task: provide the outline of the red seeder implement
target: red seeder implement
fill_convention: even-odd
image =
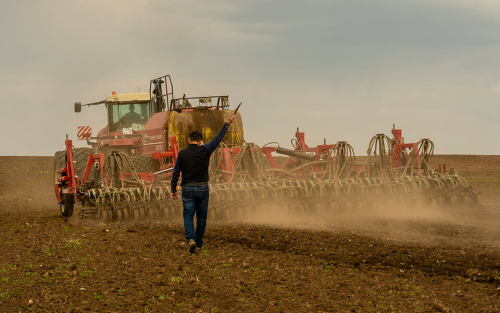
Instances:
[[[290,211],[298,210],[305,213],[319,211],[336,213],[350,211],[376,210],[390,202],[396,205],[400,201],[402,208],[416,202],[445,204],[450,203],[477,203],[477,194],[464,178],[457,175],[453,170],[446,171],[446,165],[439,165],[437,170],[430,167],[429,162],[434,150],[434,143],[427,138],[414,143],[404,143],[401,130],[392,128],[393,139],[379,133],[370,140],[366,156],[356,157],[352,146],[343,140],[333,144],[324,144],[311,148],[305,143],[305,133],[297,131],[293,140],[294,150],[270,144],[260,147],[251,143],[230,147],[222,143],[211,159],[210,172],[210,213],[218,218],[230,217],[236,214],[249,214],[272,205]],[[66,151],[56,157],[56,170],[60,177],[56,181],[55,189],[63,216],[71,216],[76,199],[82,202],[81,218],[94,217],[106,221],[131,219],[160,218],[168,219],[182,213],[181,202],[170,200],[170,171],[175,162],[179,148],[175,136],[168,136],[169,151],[152,153],[152,158],[135,159],[119,151],[107,153],[86,153],[85,170],[76,168],[71,140],[66,140]],[[142,170],[144,162],[159,162],[162,166],[158,171]],[[82,177],[77,177],[76,172],[84,172]],[[277,153],[288,157],[273,157]],[[64,163],[64,167],[57,166]]]

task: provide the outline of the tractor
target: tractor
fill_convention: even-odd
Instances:
[[[82,106],[106,105],[108,125],[99,131],[96,137],[92,137],[91,127],[83,126],[78,128],[78,140],[86,140],[90,147],[72,148],[70,153],[66,150],[56,152],[54,162],[55,191],[63,216],[72,216],[73,204],[78,196],[77,188],[81,192],[91,187],[99,175],[100,169],[91,164],[90,160],[104,160],[105,156],[118,154],[130,161],[121,168],[126,176],[131,176],[135,173],[152,173],[173,167],[178,151],[188,146],[188,134],[195,129],[202,133],[204,143],[213,139],[230,113],[228,95],[220,96],[188,97],[174,98],[172,81],[169,74],[150,80],[150,93],[136,93],[118,94],[114,92],[104,100],[82,105],[79,101],[74,104],[74,112],[81,112]],[[243,132],[241,115],[237,113],[237,117],[231,129],[226,135],[224,144],[231,147],[243,145]],[[153,179],[145,175],[141,176],[148,181]],[[73,168],[74,173],[70,173],[69,167]],[[75,182],[70,182],[72,174]]]

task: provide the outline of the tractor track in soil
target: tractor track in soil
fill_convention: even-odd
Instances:
[[[186,251],[181,220],[130,222],[102,225],[96,222],[60,217],[53,192],[53,157],[0,157],[0,312],[301,312],[500,312],[500,204],[500,156],[437,155],[432,164],[445,163],[457,171],[482,193],[479,206],[473,208],[458,206],[438,207],[390,208],[385,212],[358,212],[318,216],[292,216],[279,214],[280,208],[272,208],[251,218],[237,221],[208,221],[204,250],[191,255]]]

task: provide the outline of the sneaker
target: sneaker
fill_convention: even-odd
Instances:
[[[189,239],[188,248],[190,253],[194,254],[197,246],[196,245],[195,241],[193,240],[195,239],[191,239],[190,241]]]

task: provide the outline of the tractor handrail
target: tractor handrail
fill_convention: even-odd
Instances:
[[[150,100],[154,100],[155,104],[157,107],[157,112],[163,111],[166,107],[167,103],[170,103],[169,96],[173,99],[173,84],[170,75],[166,75],[150,80]],[[162,85],[166,86],[165,87],[165,94],[163,91]],[[169,84],[170,86],[170,93],[169,90]]]
[[[217,95],[215,96],[211,96],[189,97],[185,97],[172,99],[170,105],[170,110],[175,110],[187,108],[215,108],[222,109],[229,108],[228,95]],[[193,105],[188,100],[198,100],[198,104]],[[211,105],[213,97],[217,99],[217,104]]]

